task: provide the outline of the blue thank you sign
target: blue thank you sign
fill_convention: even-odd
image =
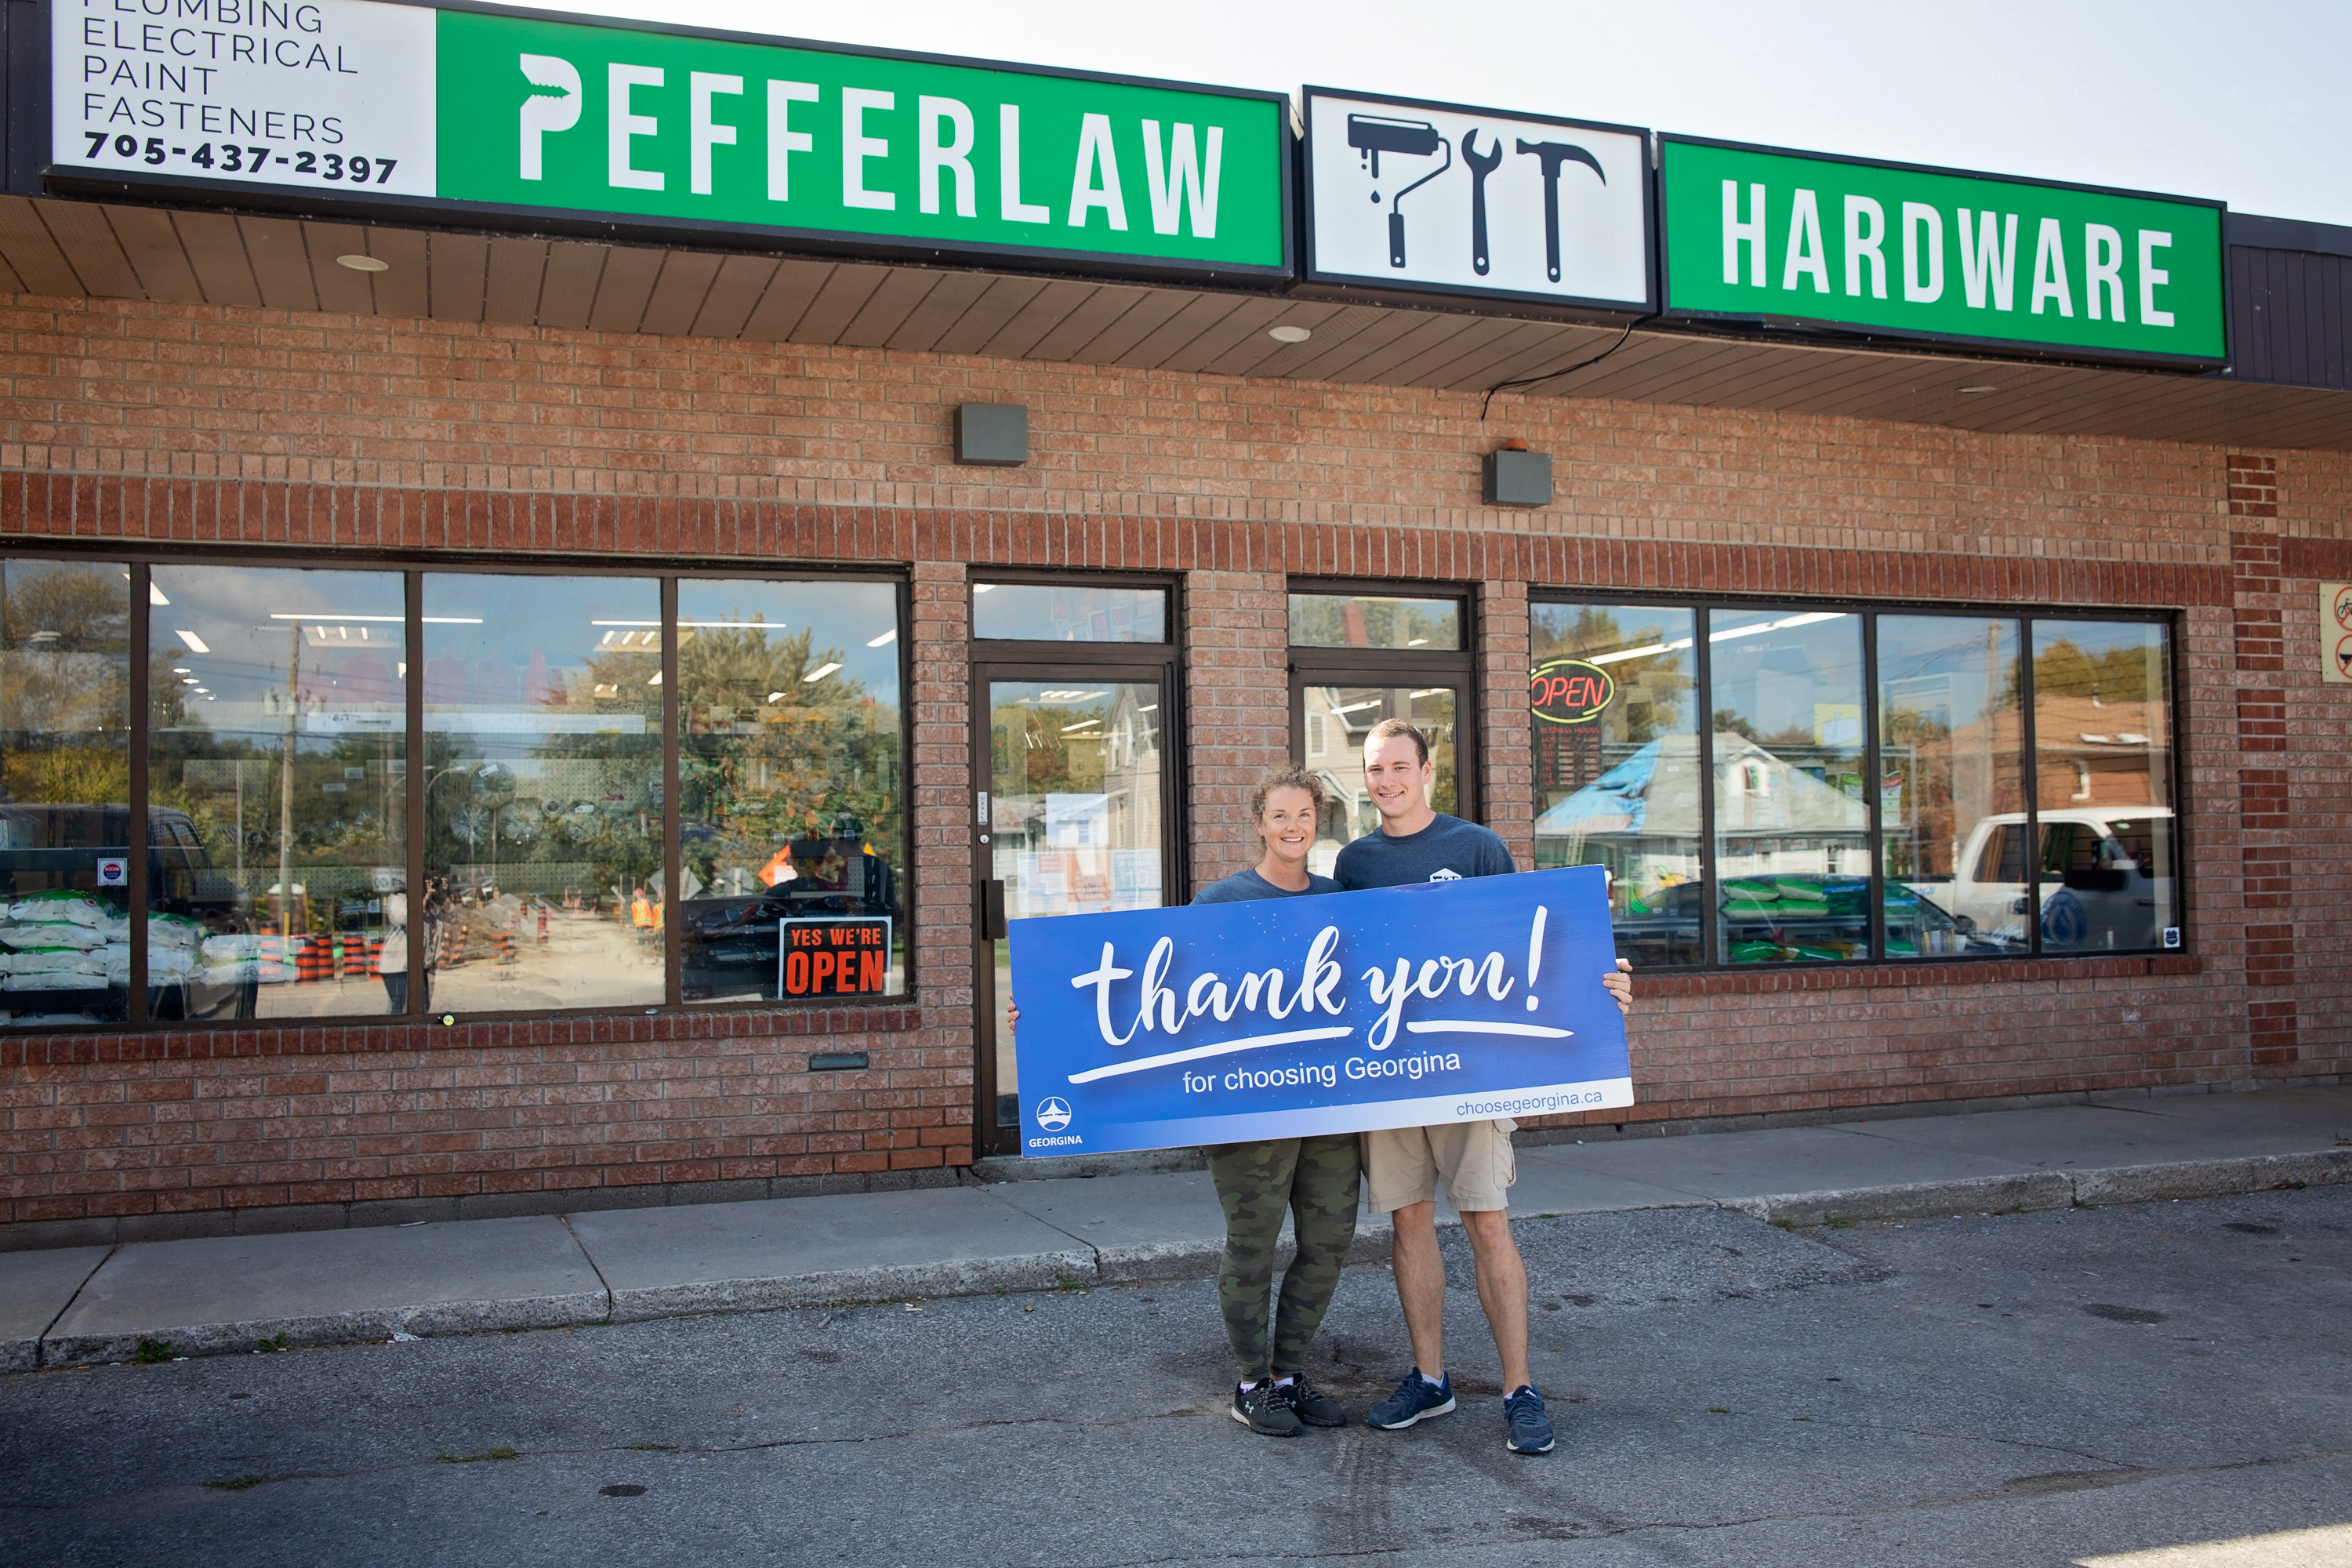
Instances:
[[[1333,895],[1013,921],[1010,937],[1024,1154],[1052,1156],[1325,1134],[1626,1106],[1633,1102],[1624,1020],[1601,983],[1616,961],[1602,870],[1581,868]]]

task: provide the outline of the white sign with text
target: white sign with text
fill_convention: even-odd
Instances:
[[[168,8],[134,0],[68,0],[52,13],[53,161],[56,166],[277,186],[431,196],[436,194],[436,13],[429,8],[354,0],[177,0]]]

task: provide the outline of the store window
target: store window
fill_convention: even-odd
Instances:
[[[890,582],[8,558],[0,568],[0,1023],[12,1026],[502,1014],[899,995],[908,991],[900,587]],[[142,677],[147,692],[135,735],[131,695]],[[813,950],[793,983],[795,942]]]
[[[1533,605],[1530,717],[1538,787],[1538,864],[1607,866],[1620,953],[1638,964],[1775,964],[2161,949],[2179,946],[2168,631],[2164,623],[1774,606],[1567,602]]]
[[[151,832],[180,847],[152,858],[147,895],[151,1018],[249,1020],[404,1013],[404,926],[408,780],[404,579],[401,573],[157,564],[150,581],[148,778]]]
[[[1362,746],[1367,731],[1385,719],[1410,721],[1428,737],[1433,771],[1429,794],[1433,809],[1451,816],[1475,817],[1473,760],[1465,752],[1472,667],[1465,638],[1466,605],[1459,597],[1303,588],[1288,595],[1293,750],[1298,763],[1316,772],[1328,791],[1321,832],[1310,858],[1310,868],[1328,875],[1343,845],[1379,828],[1379,816],[1363,782]]]
[[[871,934],[866,921],[881,922],[882,941],[856,949],[862,963],[872,958],[883,993],[903,992],[906,932],[898,918],[904,809],[899,749],[901,707],[895,587],[882,583],[821,584],[688,579],[678,584],[679,761],[683,997],[688,1003],[775,1000],[814,988],[814,971],[794,989],[784,976],[780,944],[787,932]]]
[[[1529,692],[1535,789],[1535,858],[1538,868],[1597,863],[1609,869],[1612,917],[1627,955],[1648,966],[1701,963],[1703,897],[1695,611],[1687,607],[1538,604],[1531,606],[1532,666]]]
[[[65,1027],[125,1021],[130,1016],[131,961],[129,858],[137,850],[131,796],[131,574],[123,563],[9,560],[0,563],[0,878],[5,878],[5,919],[0,921],[0,1022],[18,1027]],[[167,833],[157,852],[175,859],[181,853],[176,834]]]
[[[2039,933],[2042,951],[2059,952],[2142,949],[2178,945],[2169,658],[2162,628],[2141,623],[2038,620],[2033,625],[2032,681],[2035,773],[2039,801]]]

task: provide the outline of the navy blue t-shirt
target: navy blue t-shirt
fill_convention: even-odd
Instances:
[[[1415,834],[1395,837],[1376,830],[1341,847],[1334,869],[1339,887],[1352,891],[1511,873],[1517,868],[1504,842],[1488,828],[1438,813],[1431,824]]]
[[[1308,888],[1302,892],[1283,889],[1269,882],[1253,868],[1224,878],[1200,889],[1192,900],[1192,904],[1211,904],[1336,893],[1343,890],[1341,884],[1332,878],[1308,873]]]

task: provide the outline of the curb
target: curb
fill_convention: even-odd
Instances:
[[[164,1342],[173,1357],[245,1353],[282,1334],[284,1348],[306,1348],[365,1341],[389,1341],[396,1331],[422,1336],[562,1327],[603,1321],[610,1311],[606,1294],[602,1290],[476,1302],[453,1302],[169,1327],[125,1333],[45,1338],[40,1343],[42,1366],[52,1367],[136,1361],[142,1341]]]
[[[174,1356],[246,1353],[282,1333],[287,1349],[391,1339],[395,1332],[426,1335],[475,1333],[737,1312],[1201,1279],[1214,1274],[1222,1237],[1102,1247],[1084,1244],[1053,1252],[960,1260],[475,1302],[453,1302],[160,1328],[131,1333],[48,1338],[0,1343],[0,1373],[136,1360],[142,1340],[168,1342]],[[1906,1219],[2202,1198],[2292,1186],[2352,1184],[2352,1148],[2281,1155],[2210,1159],[2065,1173],[2031,1173],[1690,1204],[1738,1212],[1768,1222],[1815,1227],[1830,1221]],[[1378,1219],[1361,1224],[1346,1262],[1351,1267],[1388,1263],[1393,1230]]]
[[[610,1320],[614,1322],[645,1321],[680,1316],[866,1303],[1001,1292],[1053,1290],[1072,1283],[1091,1286],[1101,1279],[1093,1249],[1070,1250],[1011,1257],[835,1270],[803,1276],[714,1281],[614,1290]]]
[[[1769,1223],[1818,1226],[1833,1218],[1843,1221],[1927,1218],[1948,1215],[2018,1212],[2231,1195],[2286,1185],[2325,1185],[2352,1182],[2352,1149],[2284,1155],[2221,1158],[2064,1173],[2033,1173],[1739,1199],[1720,1205]]]

